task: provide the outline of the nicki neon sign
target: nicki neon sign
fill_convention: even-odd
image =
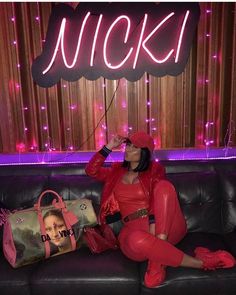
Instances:
[[[82,2],[74,9],[66,4],[59,4],[54,7],[51,14],[42,54],[35,59],[32,65],[32,73],[34,81],[42,87],[49,87],[57,83],[61,78],[68,81],[74,81],[84,77],[90,80],[95,80],[102,76],[108,79],[118,79],[124,77],[130,81],[135,81],[141,78],[145,72],[155,76],[178,75],[183,71],[188,59],[192,42],[200,14],[199,4],[193,2],[161,3],[144,3],[124,2],[118,3],[98,2],[94,3],[88,2]]]

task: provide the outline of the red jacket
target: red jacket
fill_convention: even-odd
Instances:
[[[105,182],[103,190],[101,199],[100,218],[100,223],[106,223],[106,218],[119,212],[119,206],[114,196],[113,190],[116,184],[127,171],[127,168],[122,167],[122,163],[115,163],[110,167],[103,167],[104,162],[106,158],[98,152],[91,158],[91,159],[86,166],[85,170],[88,175],[97,179],[101,181]],[[152,203],[152,198],[154,186],[162,179],[165,179],[165,171],[164,167],[160,164],[154,161],[152,161],[147,171],[141,172],[139,174],[139,180],[146,195],[150,200],[149,205],[149,214],[153,214]]]

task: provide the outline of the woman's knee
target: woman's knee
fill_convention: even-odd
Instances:
[[[177,197],[176,191],[172,183],[167,180],[160,180],[156,185],[154,189],[154,197],[157,196],[160,201],[161,198],[167,200],[172,201],[176,200],[176,195]]]

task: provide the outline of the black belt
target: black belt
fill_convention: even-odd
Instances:
[[[145,217],[148,216],[148,210],[144,208],[145,209],[140,209],[136,211],[135,212],[128,215],[122,220],[125,222],[127,222],[141,217]]]

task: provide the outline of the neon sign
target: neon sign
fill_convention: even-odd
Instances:
[[[130,81],[135,81],[141,78],[145,72],[155,76],[171,75],[176,76],[183,71],[188,59],[192,42],[200,14],[200,8],[198,3],[191,2],[161,3],[122,2],[118,3],[98,2],[94,3],[88,2],[82,2],[74,9],[66,4],[59,4],[54,7],[51,14],[42,54],[33,61],[32,68],[33,79],[40,87],[49,87],[54,85],[62,78],[68,81],[74,81],[84,77],[90,80],[95,80],[102,76],[108,79],[118,79],[124,77]]]

